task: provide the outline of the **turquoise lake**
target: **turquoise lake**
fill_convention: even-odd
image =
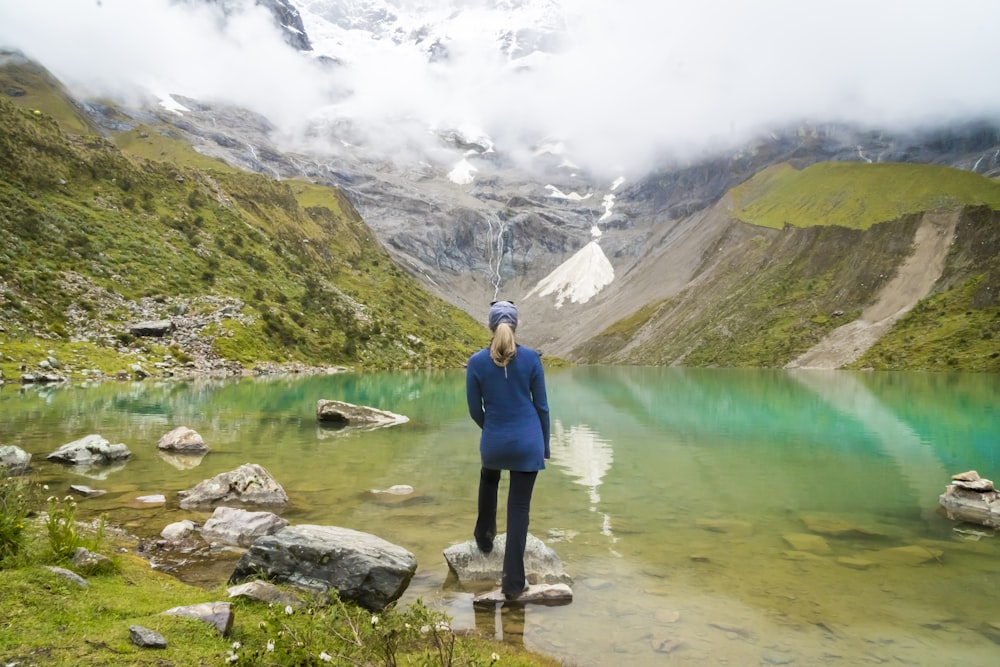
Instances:
[[[956,524],[940,514],[938,499],[953,474],[973,469],[1000,484],[1000,375],[609,367],[576,367],[546,371],[552,421],[552,458],[536,483],[530,532],[556,551],[574,581],[571,605],[474,612],[470,592],[451,579],[441,551],[471,538],[478,480],[478,430],[466,413],[463,370],[103,384],[69,387],[4,385],[0,390],[0,444],[17,445],[32,454],[35,476],[60,494],[76,483],[108,491],[101,497],[80,500],[80,517],[102,514],[141,537],[154,537],[169,523],[185,518],[203,522],[211,513],[180,510],[176,493],[249,461],[263,466],[282,484],[292,501],[281,515],[293,523],[336,525],[370,532],[414,552],[420,565],[402,602],[418,598],[449,613],[457,629],[475,628],[572,665],[756,664],[833,665],[880,664],[981,667],[1000,665],[1000,538],[992,530]],[[89,477],[44,460],[58,446],[94,432],[133,451],[129,462]],[[373,431],[338,431],[316,424],[315,403],[325,397],[406,414],[409,423]],[[179,425],[199,431],[213,451],[197,462],[173,460],[157,451],[158,438]],[[223,583],[234,562],[223,560],[216,568],[178,569],[178,576],[211,589]],[[372,492],[398,484],[414,486],[411,496],[390,497]],[[167,505],[146,506],[135,498],[164,493]]]

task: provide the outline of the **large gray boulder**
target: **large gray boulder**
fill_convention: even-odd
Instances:
[[[417,563],[415,556],[407,550],[371,534],[340,527],[312,525],[296,525],[284,528],[272,535],[259,538],[239,560],[229,580],[230,585],[257,577],[317,592],[336,590],[341,599],[351,600],[372,611],[382,610],[402,595],[416,571]]]
[[[249,547],[259,537],[272,534],[288,525],[288,521],[270,512],[259,511],[255,512],[229,507],[217,507],[212,515],[205,523],[201,531],[202,538],[209,542],[215,542],[242,547]]]
[[[326,425],[346,426],[364,428],[378,428],[405,423],[409,421],[408,417],[366,406],[362,406],[335,400],[320,399],[317,403],[316,413],[318,421]]]
[[[95,466],[104,465],[130,458],[132,453],[124,443],[112,444],[105,438],[97,434],[92,434],[62,446],[45,458],[50,461],[81,466]]]
[[[288,503],[288,496],[279,483],[259,464],[246,463],[231,471],[222,473],[212,478],[201,482],[191,489],[179,491],[180,507],[184,509],[191,509],[223,503],[227,504],[238,503],[257,505],[282,506]]]
[[[473,582],[495,582],[501,579],[506,541],[506,532],[495,537],[493,549],[488,555],[479,550],[474,540],[453,545],[444,550],[443,554],[451,570],[462,584]],[[572,577],[565,572],[561,561],[556,553],[535,536],[528,534],[524,559],[526,577],[531,584],[572,584]]]
[[[30,465],[31,455],[20,448],[12,445],[0,445],[0,472],[5,472],[12,475],[23,473],[29,471]]]

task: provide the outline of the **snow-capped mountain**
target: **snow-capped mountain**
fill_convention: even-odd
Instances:
[[[0,3],[0,43],[25,49],[86,97],[117,99],[126,116],[97,103],[86,107],[108,130],[119,131],[155,118],[208,154],[278,178],[303,177],[342,188],[396,259],[436,293],[479,317],[485,304],[499,296],[516,300],[536,344],[558,355],[580,341],[570,324],[584,315],[593,326],[611,323],[664,294],[665,280],[636,281],[651,256],[734,186],[772,164],[792,160],[802,166],[823,160],[941,162],[987,174],[1000,167],[995,124],[967,122],[1000,105],[996,86],[963,82],[954,72],[963,72],[991,42],[955,8],[920,23],[917,8],[903,16],[866,4],[861,22],[852,3],[825,16],[823,25],[893,53],[891,60],[870,49],[861,60],[844,51],[840,69],[833,70],[829,51],[813,58],[815,25],[805,11],[788,13],[770,3],[728,3],[722,12],[701,3],[585,0],[144,0],[141,22],[132,2],[77,3],[70,0],[37,0],[10,11]],[[933,68],[925,67],[898,89],[889,64],[922,58],[921,43],[942,42],[952,24],[961,26],[961,49],[936,48]],[[63,48],[83,31],[92,47],[83,55]],[[141,105],[135,88],[154,94],[156,103]],[[843,107],[830,96],[843,91],[851,104]]]

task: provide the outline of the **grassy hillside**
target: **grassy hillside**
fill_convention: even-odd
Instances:
[[[1000,372],[1000,212],[983,206],[968,210],[959,223],[944,272],[934,292],[916,306],[885,336],[851,367],[887,370],[916,368],[926,370],[962,370]]]
[[[852,367],[882,369],[1000,371],[1000,183],[960,170],[924,165],[826,163],[798,171],[782,165],[766,171],[732,191],[734,222],[720,237],[719,247],[734,247],[725,256],[707,255],[698,280],[674,298],[648,305],[613,325],[573,353],[576,359],[594,363],[669,364],[703,366],[781,367],[813,346],[834,329],[858,317],[909,254],[920,212],[927,210],[963,210],[943,275],[930,295],[918,305]]]
[[[339,192],[305,183],[280,182],[222,166],[195,168],[129,156],[100,136],[65,134],[57,119],[41,111],[21,109],[0,97],[0,327],[4,346],[0,351],[0,369],[8,379],[50,355],[77,370],[85,368],[114,371],[137,358],[149,365],[167,355],[174,361],[191,360],[203,346],[209,355],[248,367],[262,361],[390,367],[457,365],[484,339],[483,328],[466,315],[431,296],[395,266],[347,200]],[[169,317],[197,323],[194,346],[131,336],[128,326],[136,321]]]
[[[818,163],[800,171],[786,164],[771,167],[731,191],[734,204],[733,217],[747,223],[780,229],[787,225],[798,227],[831,225],[864,230],[875,224],[899,219],[907,215],[936,210],[953,210],[967,206],[985,205],[1000,210],[1000,182],[973,173],[936,165],[891,163],[881,164],[828,162]]]

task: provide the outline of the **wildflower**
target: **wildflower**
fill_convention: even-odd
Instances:
[[[50,489],[49,488],[48,485],[43,485],[42,489],[46,491]]]
[[[333,659],[331,655],[330,655],[325,652],[321,652],[319,655],[319,659],[325,662],[332,662]]]
[[[492,653],[491,654],[491,664],[494,663],[498,662],[500,660],[500,656],[498,653],[494,652]]]
[[[372,626],[376,626],[379,622],[379,619],[377,615],[373,615],[371,618],[371,622]]]
[[[429,625],[422,625],[420,629],[420,633],[424,635],[428,634],[430,630],[430,629]]]
[[[239,649],[241,646],[240,642],[237,641],[232,644],[232,647],[234,651]]]
[[[272,652],[274,651],[275,643],[273,639],[269,639],[267,643],[266,650],[268,652]]]
[[[292,615],[294,611],[292,607],[293,606],[288,605],[285,607],[285,611],[286,615]]]
[[[239,656],[235,652],[229,651],[226,656],[226,662],[230,663],[234,663],[239,660]]]

